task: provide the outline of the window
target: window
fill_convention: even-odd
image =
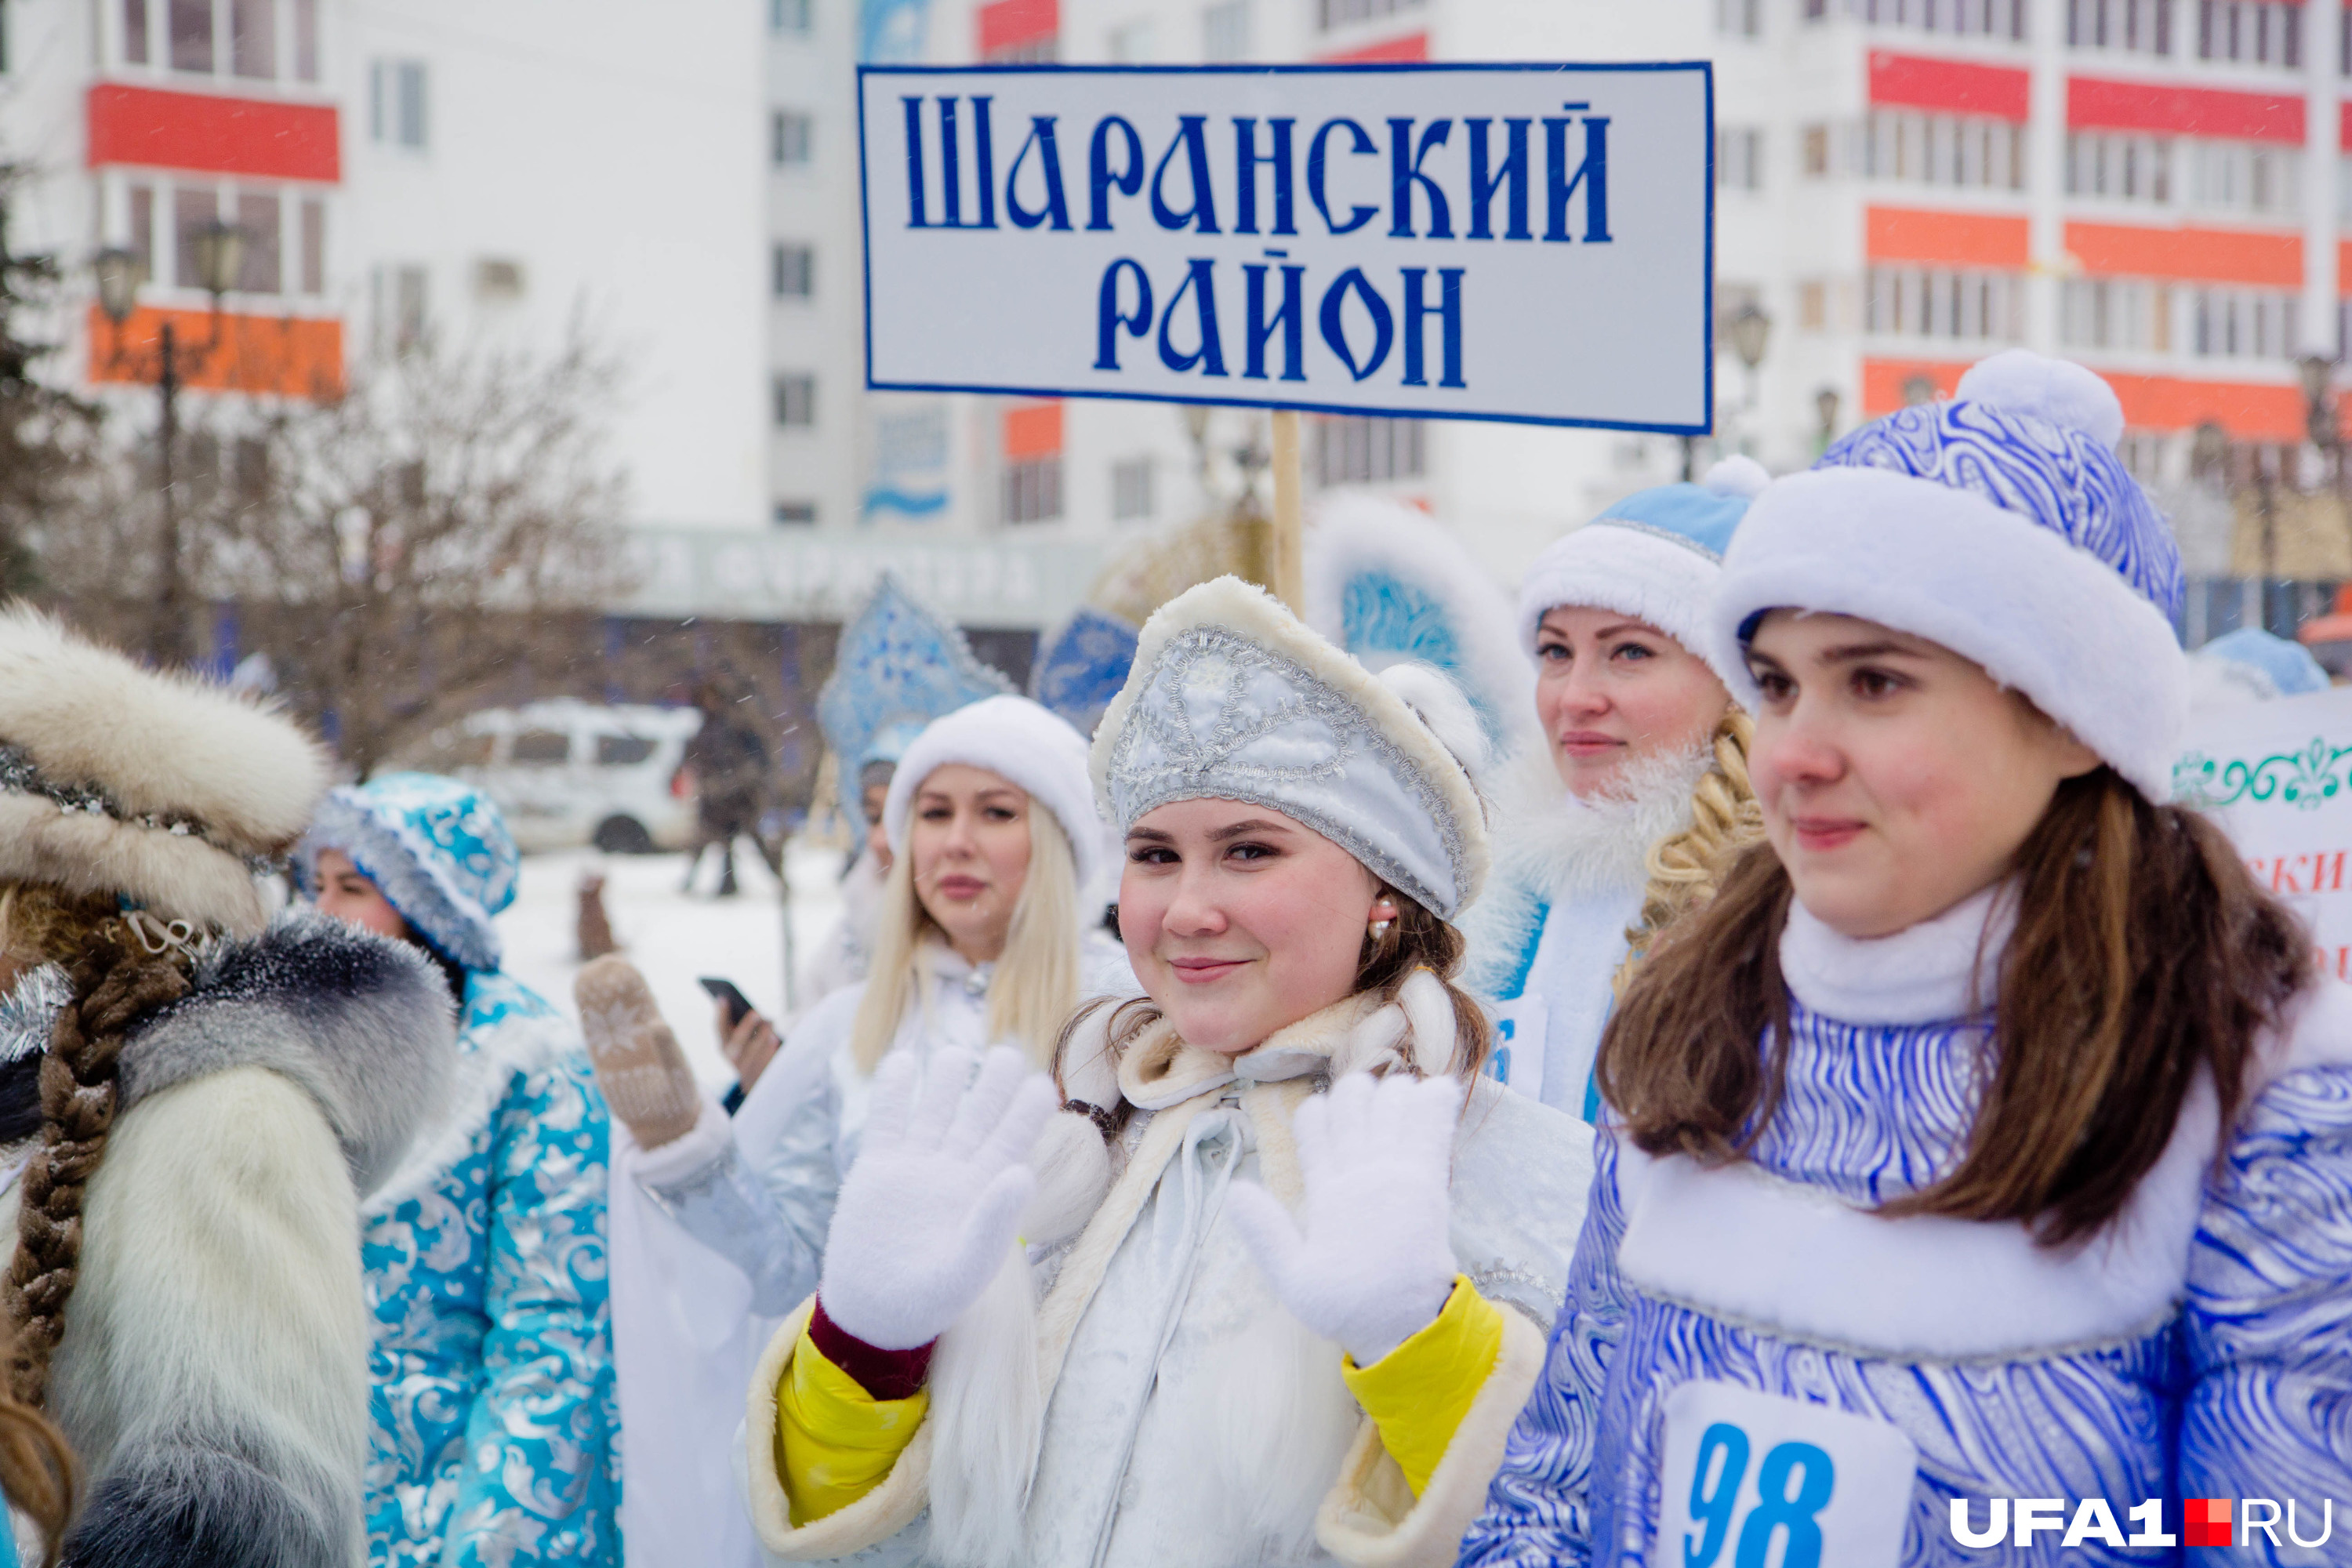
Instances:
[[[1798,326],[1801,332],[1818,333],[1825,331],[1828,326],[1829,306],[1828,301],[1829,285],[1822,280],[1807,280],[1800,283],[1798,292],[1799,304]]]
[[[292,0],[292,26],[296,79],[305,82],[317,82],[320,74],[317,0]]]
[[[629,766],[642,763],[652,756],[656,749],[655,741],[634,735],[599,735],[595,742],[595,763],[600,766]]]
[[[812,160],[814,120],[808,113],[793,110],[777,110],[772,117],[772,160],[777,166],[803,166]]]
[[[137,258],[139,268],[144,278],[156,278],[154,241],[154,189],[145,184],[134,184],[128,188],[129,248]]]
[[[772,389],[773,418],[778,426],[791,428],[812,428],[815,423],[815,376],[808,374],[785,374],[774,377]]]
[[[2199,289],[2193,295],[2194,330],[2193,352],[2200,357],[2236,357],[2282,360],[2294,358],[2299,342],[2300,297],[2295,292],[2235,289]]]
[[[1153,514],[1153,459],[1147,456],[1117,461],[1111,466],[1112,517],[1118,521],[1147,519]]]
[[[2026,184],[2025,127],[2007,121],[1979,116],[1935,115],[1910,110],[1881,110],[1873,111],[1863,127],[1861,163],[1867,177],[1947,185],[2022,191]]]
[[[122,29],[122,55],[126,63],[144,65],[150,61],[149,0],[122,0],[121,11]]]
[[[1424,471],[1424,437],[1422,421],[1370,416],[1336,416],[1313,420],[1310,437],[1313,449],[1309,459],[1318,484],[1325,487],[1354,483],[1376,483],[1422,477]]]
[[[1865,304],[1865,331],[1880,335],[1980,342],[2013,342],[2021,335],[2020,307],[2023,291],[2018,274],[1883,267],[1870,268]]]
[[[1151,20],[1144,19],[1129,23],[1113,29],[1108,36],[1108,55],[1114,63],[1147,63],[1154,58],[1154,31]]]
[[[1718,188],[1757,191],[1762,188],[1762,164],[1763,132],[1751,128],[1731,128],[1717,130],[1716,153],[1716,182]]]
[[[2173,142],[2166,138],[2096,132],[2072,132],[2067,137],[2066,194],[2162,205],[2173,201]]]
[[[815,502],[805,500],[777,501],[772,507],[772,521],[775,525],[792,527],[813,526],[818,521],[818,509]]]
[[[814,293],[814,248],[807,245],[779,243],[773,247],[772,256],[772,292],[778,299],[810,299]]]
[[[236,198],[236,225],[244,233],[238,289],[247,293],[277,294],[282,288],[280,201],[277,195],[243,193]]]
[[[172,68],[175,70],[210,75],[214,69],[214,22],[211,0],[167,0]]]
[[[1825,19],[1829,13],[1829,0],[1802,0],[1801,14],[1806,21],[1818,21]]]
[[[2301,64],[2302,0],[2199,0],[2197,51],[2200,59],[2294,68]]]
[[[772,31],[782,34],[807,35],[812,29],[813,16],[812,0],[770,0],[770,24]]]
[[[181,289],[201,289],[201,271],[197,258],[198,237],[211,226],[220,221],[218,194],[213,187],[179,187],[173,190],[174,269],[172,282]]]
[[[1761,0],[1716,0],[1716,31],[1726,35],[1752,38],[1761,37]]]
[[[1206,8],[1202,14],[1203,60],[1209,63],[1233,63],[1249,58],[1249,19],[1248,0],[1223,0]]]
[[[2189,142],[2186,151],[2190,178],[2189,198],[2201,209],[2230,214],[2293,220],[2300,212],[2300,153],[2292,148],[2263,143],[2198,139]]]
[[[2067,41],[2069,47],[2121,50],[2165,57],[2173,54],[2172,27],[2174,0],[2067,0]]]
[[[427,66],[423,61],[380,59],[373,63],[370,77],[370,123],[372,139],[381,143],[418,150],[427,147]]]
[[[1832,131],[1828,125],[1816,124],[1804,127],[1801,132],[1801,164],[1804,174],[1809,177],[1826,177],[1832,173]]]
[[[2060,342],[2068,347],[2137,352],[2169,353],[2171,346],[2172,294],[2169,288],[2137,280],[2073,279],[2063,282],[2061,298]]]
[[[394,271],[394,346],[398,351],[406,352],[422,345],[428,331],[427,292],[427,272],[422,266],[402,266]]]
[[[1059,454],[1012,460],[1005,465],[1003,476],[1003,519],[1008,525],[1056,520],[1062,516],[1062,460]]]
[[[538,730],[519,731],[512,740],[509,754],[512,763],[520,765],[553,765],[566,763],[570,755],[570,735],[561,731]]]
[[[300,205],[299,268],[301,293],[314,295],[324,293],[325,251],[325,204],[320,198],[305,198]]]
[[[1421,9],[1424,0],[1318,0],[1318,26],[1324,30],[1357,22],[1384,17]]]
[[[1932,32],[1986,37],[2021,41],[2027,37],[2028,6],[2032,0],[1845,0],[1849,13],[1872,25],[1912,27]],[[2063,0],[2039,0],[2042,4],[2060,4]]]
[[[233,75],[242,78],[274,80],[276,73],[275,0],[229,0],[231,32],[231,59]]]

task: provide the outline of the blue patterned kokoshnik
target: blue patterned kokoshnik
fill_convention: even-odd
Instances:
[[[2179,552],[2165,521],[2113,451],[2092,436],[1979,398],[1916,405],[1866,425],[1829,447],[1814,468],[1874,468],[1926,479],[1977,494],[1993,504],[2052,530],[2113,567],[2134,589],[2169,616],[2179,616],[2185,590]]]
[[[835,754],[840,799],[849,810],[860,800],[859,773],[878,740],[897,742],[887,756],[893,761],[910,735],[935,718],[988,696],[1013,691],[1010,681],[973,655],[960,632],[917,600],[891,573],[880,574],[872,598],[841,633],[833,672],[818,695],[818,721]]]
[[[1139,648],[1139,629],[1122,618],[1092,606],[1081,606],[1050,642],[1032,674],[1032,698],[1071,725],[1080,735],[1091,738],[1108,705],[1125,684]]]
[[[1452,677],[1475,711],[1489,743],[1499,751],[1510,742],[1505,716],[1495,709],[1495,695],[1484,689],[1469,662],[1452,607],[1441,595],[1386,570],[1367,566],[1349,574],[1341,584],[1342,647],[1374,670],[1402,658],[1427,663]]]

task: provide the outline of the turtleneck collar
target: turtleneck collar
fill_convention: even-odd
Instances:
[[[1445,1071],[1453,1043],[1453,1005],[1437,979],[1423,968],[1408,977],[1394,1002],[1384,1004],[1375,992],[1360,992],[1277,1030],[1251,1050],[1232,1056],[1186,1045],[1164,1016],[1122,1054],[1117,1068],[1119,1090],[1129,1103],[1145,1110],[1160,1110],[1234,1082],[1268,1084],[1323,1072],[1335,1079],[1360,1069],[1380,1072],[1404,1066],[1429,1077]]]
[[[1889,936],[1860,940],[1840,934],[1809,913],[1800,900],[1792,901],[1779,949],[1781,970],[1794,999],[1807,1009],[1839,1023],[1860,1026],[1917,1025],[1961,1019],[1990,1008],[2000,956],[2015,923],[2016,909],[2009,883],[1986,889],[1937,916]]]

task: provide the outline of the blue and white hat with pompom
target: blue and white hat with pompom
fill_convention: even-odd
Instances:
[[[503,950],[492,919],[514,901],[520,867],[518,849],[494,803],[456,779],[417,773],[396,773],[330,791],[294,857],[307,891],[317,890],[316,858],[323,849],[341,850],[434,952],[470,971],[496,971]]]
[[[1853,616],[1932,640],[1972,660],[2067,728],[2151,801],[2165,801],[2188,714],[2188,667],[2172,626],[2184,592],[2179,552],[2165,521],[2115,453],[2124,417],[2112,388],[2080,365],[2013,349],[1979,363],[1962,377],[1952,400],[1903,409],[1863,426],[1831,447],[1811,471],[1774,481],[1754,503],[1727,553],[1709,620],[1716,664],[1742,702],[1754,706],[1758,691],[1744,665],[1744,640],[1765,612],[1783,607]]]
[[[1552,608],[1567,605],[1598,608],[1634,617],[1666,634],[1691,652],[1714,662],[1706,614],[1726,550],[1753,500],[1769,482],[1766,470],[1750,458],[1734,457],[1718,463],[1697,483],[1677,483],[1639,491],[1614,503],[1585,525],[1557,541],[1540,554],[1520,584],[1517,626],[1521,648],[1532,658],[1540,619]]]

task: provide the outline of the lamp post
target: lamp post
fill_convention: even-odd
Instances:
[[[1770,316],[1753,301],[1742,304],[1728,324],[1727,334],[1746,373],[1745,395],[1741,416],[1743,427],[1753,416],[1758,405],[1758,372],[1767,350],[1772,321]],[[1743,430],[1742,446],[1747,441]]]
[[[147,651],[158,665],[185,663],[193,655],[174,478],[174,458],[177,429],[176,397],[182,384],[181,350],[172,319],[166,314],[158,323],[157,384],[160,396],[159,456],[160,519],[157,554],[160,580],[156,599],[157,611]],[[197,282],[211,297],[210,333],[205,344],[189,352],[190,370],[199,374],[221,344],[224,295],[235,288],[241,274],[246,236],[240,228],[215,220],[196,233],[191,247]],[[121,330],[134,310],[145,268],[135,254],[111,247],[94,258],[101,309],[115,326],[115,357],[121,357]]]
[[[1833,387],[1823,387],[1816,393],[1815,405],[1820,425],[1816,456],[1824,451],[1836,438],[1841,399],[1839,392]]]

